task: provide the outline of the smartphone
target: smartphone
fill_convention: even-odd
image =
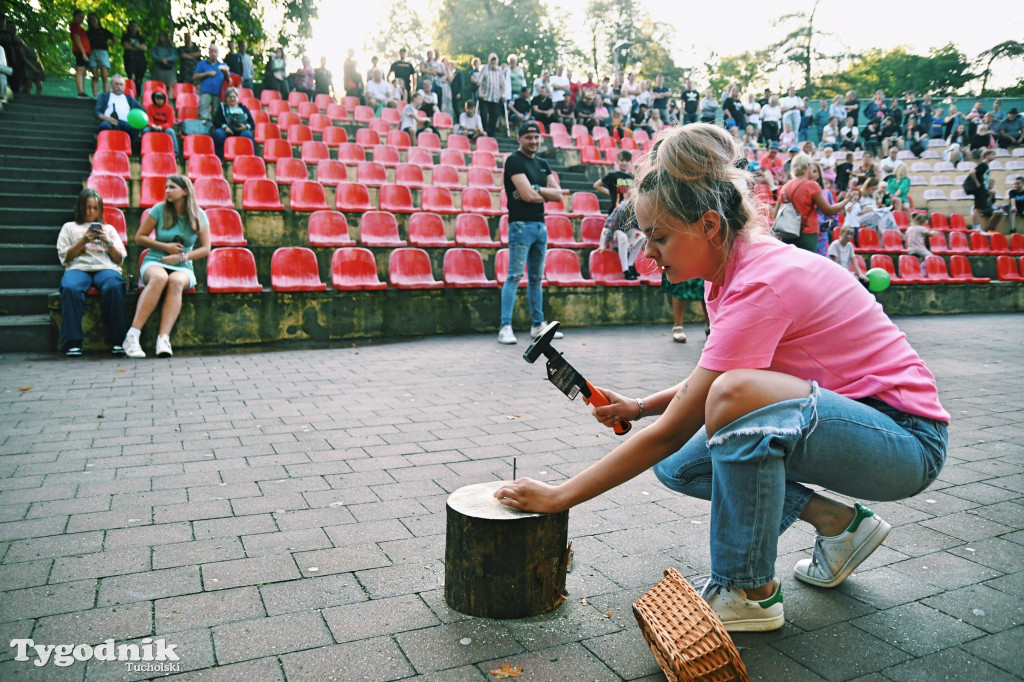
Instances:
[[[98,233],[102,233],[102,224],[98,222],[92,222],[89,227],[90,232]]]

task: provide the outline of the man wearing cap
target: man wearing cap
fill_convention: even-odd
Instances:
[[[777,141],[772,141],[769,145],[768,150],[759,157],[758,161],[760,168],[771,172],[778,182],[783,182],[786,178],[783,160],[779,155],[779,145]]]
[[[561,192],[548,164],[536,155],[541,140],[540,129],[537,123],[529,121],[520,126],[518,133],[519,149],[508,157],[504,163],[503,178],[509,213],[509,260],[508,275],[501,291],[501,316],[498,342],[504,344],[515,344],[517,340],[512,329],[512,318],[518,289],[525,269],[528,277],[527,296],[531,321],[531,338],[536,338],[545,326],[541,283],[543,279],[547,244],[547,233],[544,214],[544,201],[561,201]],[[555,338],[560,338],[562,333],[556,333]]]
[[[496,53],[490,53],[487,62],[471,79],[478,87],[478,94],[481,118],[487,135],[493,137],[497,128],[499,120],[503,119],[503,107],[505,79],[501,68],[498,63],[498,57]]]
[[[178,156],[178,143],[174,129],[175,121],[174,109],[167,102],[166,94],[162,91],[156,89],[151,96],[151,103],[146,109],[149,121],[149,126],[145,128],[144,132],[161,132],[167,134],[171,139],[174,156]]]

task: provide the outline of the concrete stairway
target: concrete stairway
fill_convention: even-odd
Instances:
[[[89,172],[89,155],[95,147],[95,125],[92,101],[55,97],[19,95],[19,99],[7,105],[0,114],[0,275],[0,353],[54,350],[56,344],[52,336],[46,296],[57,290],[63,270],[57,259],[56,242],[62,224],[73,219],[77,197]]]

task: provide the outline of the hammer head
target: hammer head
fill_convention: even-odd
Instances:
[[[551,346],[551,342],[559,327],[559,321],[552,321],[544,328],[542,332],[530,345],[523,354],[523,358],[528,362],[532,364],[542,355],[547,355],[556,353]]]

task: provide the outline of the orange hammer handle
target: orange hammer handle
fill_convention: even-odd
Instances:
[[[606,396],[596,388],[588,381],[585,382],[591,394],[589,398],[584,397],[584,401],[588,404],[598,407],[611,404]],[[631,424],[627,420],[622,419],[612,428],[617,435],[625,435],[631,428]]]

